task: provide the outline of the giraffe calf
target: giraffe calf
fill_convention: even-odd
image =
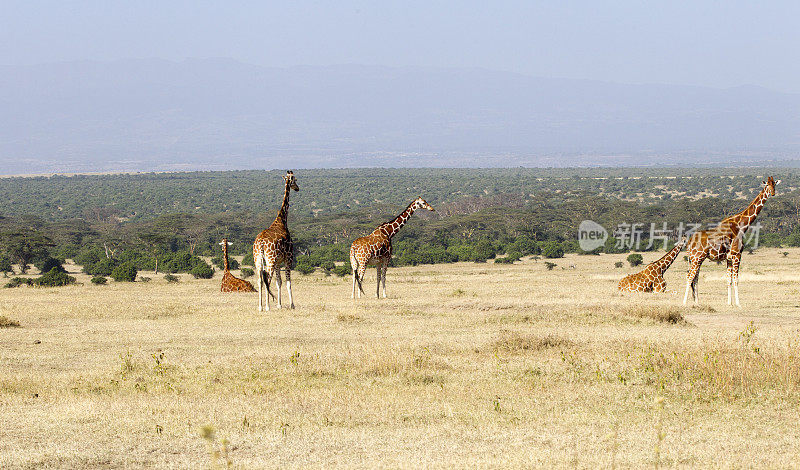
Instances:
[[[662,293],[666,291],[666,283],[663,277],[664,272],[671,266],[678,254],[687,242],[687,238],[683,237],[677,244],[660,259],[647,265],[642,271],[624,277],[618,284],[618,290],[625,292],[655,292]]]

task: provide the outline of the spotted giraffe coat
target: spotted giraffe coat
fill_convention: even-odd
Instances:
[[[683,237],[680,241],[660,259],[647,265],[642,271],[624,277],[618,284],[618,290],[626,292],[666,292],[666,282],[662,276],[675,260],[687,241],[687,237]]]
[[[247,281],[236,277],[231,274],[229,266],[228,251],[229,243],[227,238],[224,238],[221,243],[223,250],[223,255],[224,271],[221,283],[221,292],[255,292],[253,285]]]
[[[735,294],[735,303],[739,307],[738,288],[738,275],[742,251],[744,247],[744,235],[748,228],[756,219],[767,199],[775,195],[775,187],[781,180],[775,181],[771,175],[767,181],[762,182],[762,189],[752,202],[741,212],[725,219],[716,228],[695,232],[691,237],[687,246],[689,265],[687,275],[687,282],[684,303],[687,304],[690,288],[694,302],[699,303],[697,288],[700,267],[705,259],[709,259],[713,261],[727,260],[728,304],[732,304],[731,291],[732,286]]]
[[[356,287],[358,287],[358,295],[363,294],[362,282],[366,267],[370,265],[377,265],[378,283],[378,293],[380,293],[381,282],[383,282],[383,296],[386,297],[385,280],[386,270],[391,259],[392,253],[392,238],[418,208],[424,208],[430,211],[435,211],[425,200],[420,197],[413,201],[402,213],[392,220],[377,227],[373,232],[366,236],[358,238],[352,243],[350,251],[350,260],[353,271],[353,298],[356,294]]]

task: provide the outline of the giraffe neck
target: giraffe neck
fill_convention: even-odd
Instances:
[[[289,200],[291,188],[289,181],[286,182],[284,195],[282,204],[280,208],[277,216],[274,222],[279,222],[285,226],[287,221],[288,212],[289,204]]]
[[[224,270],[225,272],[229,271],[228,249],[227,241],[228,240],[224,240],[223,245],[223,254]]]
[[[742,231],[746,231],[749,225],[753,223],[765,204],[767,197],[766,186],[760,192],[747,208],[735,216],[737,224]]]
[[[668,252],[660,259],[653,263],[653,265],[662,276],[667,269],[668,269],[677,257],[678,254],[684,246],[684,242],[679,242]]]
[[[376,232],[381,232],[390,238],[391,238],[398,232],[400,228],[404,226],[416,209],[415,203],[412,203],[400,214],[393,220],[382,225],[376,229]]]

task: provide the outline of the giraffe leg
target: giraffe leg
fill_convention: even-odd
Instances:
[[[366,297],[366,295],[363,290],[362,283],[363,283],[364,275],[366,271],[366,263],[359,265],[357,278],[358,280],[358,298],[362,298],[361,297],[362,292]]]
[[[738,286],[738,274],[740,262],[740,254],[733,259],[732,276],[732,280],[735,299],[735,304],[737,307],[741,307],[739,299]]]
[[[294,309],[295,307],[293,303],[293,299],[291,287],[291,271],[289,267],[287,265],[286,272],[286,279],[287,291],[289,299],[290,309]]]
[[[388,265],[388,262],[385,262],[382,266],[381,283],[382,281],[383,291],[383,298],[387,298],[386,289],[386,277]]]
[[[380,261],[376,267],[377,279],[376,285],[377,284],[376,298],[380,298],[381,277],[381,272],[382,266]]]
[[[732,284],[733,278],[732,261],[729,257],[727,260],[727,273],[726,271],[727,279],[727,303],[729,306],[732,305]]]
[[[276,284],[277,296],[276,301],[277,307],[276,305],[277,310],[282,308],[281,299],[281,294],[282,280],[280,272],[280,267],[274,267],[274,273]]]
[[[699,275],[699,270],[702,260],[695,260],[690,257],[689,263],[690,263],[688,272],[687,273],[687,282],[685,294],[684,299],[684,305],[686,305],[688,298],[690,290],[691,289],[692,296],[695,303],[699,303],[699,297],[697,291],[697,282]]]

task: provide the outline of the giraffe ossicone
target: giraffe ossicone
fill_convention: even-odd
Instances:
[[[680,252],[687,242],[687,237],[682,237],[680,241],[662,257],[658,260],[649,264],[641,271],[624,277],[618,284],[618,290],[625,292],[657,292],[661,293],[666,291],[666,283],[663,276],[666,271],[672,264]]]
[[[289,195],[292,190],[299,191],[293,171],[288,171],[284,177],[284,193],[283,200],[276,218],[269,227],[260,233],[256,238],[253,245],[253,255],[258,286],[258,311],[270,310],[269,297],[276,298],[277,308],[281,308],[281,291],[282,281],[280,272],[281,267],[285,267],[287,290],[289,298],[289,308],[294,308],[291,286],[291,269],[293,265],[293,243],[288,228]],[[269,287],[273,275],[276,282],[277,296],[273,295]],[[266,300],[263,292],[266,291]]]
[[[220,244],[223,248],[223,255],[224,271],[221,284],[221,292],[255,292],[253,285],[249,282],[245,280],[237,278],[230,273],[228,254],[228,248],[233,244],[224,237]]]
[[[397,217],[379,226],[367,236],[358,238],[352,243],[350,251],[350,261],[353,272],[353,287],[352,298],[360,298],[363,291],[362,283],[364,274],[368,265],[375,265],[377,269],[377,297],[381,298],[381,284],[383,288],[383,298],[386,298],[386,272],[392,256],[392,238],[403,226],[417,209],[423,208],[429,211],[434,211],[433,207],[428,204],[422,197],[418,197]]]

